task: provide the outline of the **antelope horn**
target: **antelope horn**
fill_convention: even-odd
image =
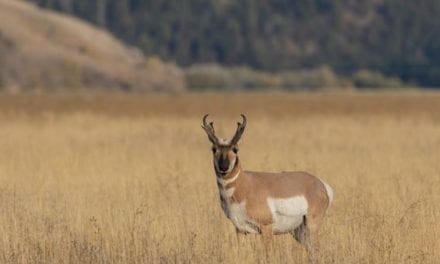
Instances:
[[[242,123],[238,122],[237,123],[237,129],[234,136],[233,137],[230,142],[230,145],[236,145],[240,139],[244,131],[246,126],[247,120],[244,114],[241,114],[242,119],[243,119]]]
[[[203,123],[202,127],[205,131],[207,134],[209,139],[214,145],[218,145],[218,138],[216,137],[213,125],[213,122],[211,122],[208,124],[206,120],[209,114],[205,114],[203,118]]]

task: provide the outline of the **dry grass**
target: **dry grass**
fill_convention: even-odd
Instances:
[[[135,97],[129,96],[0,96],[0,263],[263,263],[262,246],[258,237],[249,235],[237,241],[232,224],[225,218],[221,210],[212,167],[208,141],[200,126],[201,115],[208,111],[213,114],[221,135],[228,136],[233,132],[235,119],[240,112],[246,112],[249,120],[241,147],[241,157],[247,169],[278,171],[295,169],[308,171],[320,176],[335,188],[335,202],[321,230],[319,259],[321,263],[437,263],[440,258],[440,161],[440,98],[439,94],[375,95],[254,95],[206,94],[204,95]],[[306,261],[305,251],[289,236],[278,236],[276,240],[276,258],[280,264]]]

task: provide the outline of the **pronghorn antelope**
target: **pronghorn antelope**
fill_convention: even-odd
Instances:
[[[213,123],[206,121],[208,114],[203,117],[203,128],[212,144],[214,166],[220,195],[221,205],[226,215],[236,227],[236,231],[240,233],[251,233],[262,234],[266,249],[270,248],[273,234],[291,233],[300,243],[304,244],[309,253],[313,255],[313,245],[314,237],[333,199],[333,192],[330,186],[318,178],[305,172],[284,172],[278,173],[246,171],[242,170],[241,162],[238,156],[238,149],[237,145],[246,127],[246,117],[242,115],[242,123],[238,122],[238,126],[234,136],[229,140],[218,138],[215,134]]]

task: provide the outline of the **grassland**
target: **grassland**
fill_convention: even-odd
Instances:
[[[232,134],[239,113],[247,113],[248,125],[241,146],[241,158],[246,169],[275,171],[288,170],[305,170],[320,176],[332,185],[335,191],[335,201],[320,232],[319,263],[439,263],[440,249],[440,95],[433,93],[407,93],[402,95],[390,94],[309,95],[305,94],[213,94],[134,96],[123,95],[63,96],[21,96],[1,95],[0,103],[0,263],[265,263],[260,238],[250,235],[236,239],[233,226],[224,216],[220,206],[207,138],[200,127],[200,117],[209,111],[215,120],[218,133],[226,137]],[[302,263],[307,259],[304,249],[289,236],[277,236],[275,257],[278,263]]]

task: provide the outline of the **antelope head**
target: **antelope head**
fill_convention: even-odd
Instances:
[[[239,141],[245,129],[246,125],[246,118],[242,113],[241,116],[243,120],[242,123],[238,122],[237,130],[231,140],[227,140],[216,137],[214,129],[213,122],[207,122],[208,113],[203,118],[203,123],[202,127],[208,135],[208,138],[212,144],[212,148],[214,163],[215,170],[217,175],[224,176],[231,172],[234,168],[238,160],[238,148],[237,144]]]

